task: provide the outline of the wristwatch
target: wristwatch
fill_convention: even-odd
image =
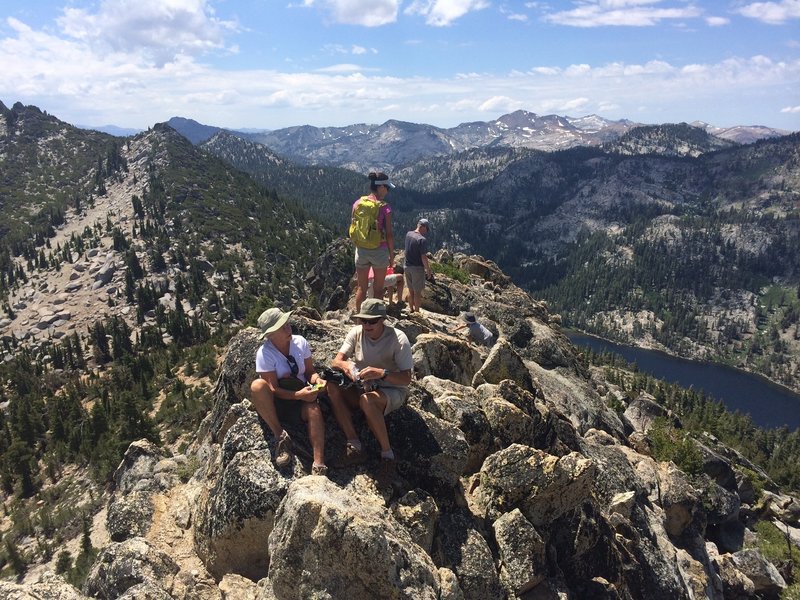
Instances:
[[[383,372],[383,374],[381,378],[382,380],[387,378],[385,377],[387,377],[389,373],[387,369],[384,369]]]

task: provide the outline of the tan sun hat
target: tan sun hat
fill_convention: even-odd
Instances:
[[[288,321],[293,311],[284,312],[277,308],[270,308],[261,313],[258,319],[258,325],[262,332],[262,339],[277,331]]]
[[[363,301],[360,312],[351,316],[354,318],[371,319],[381,317],[386,317],[387,315],[385,303],[382,300],[374,298],[370,298]]]

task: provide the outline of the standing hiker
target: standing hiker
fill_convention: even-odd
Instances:
[[[358,287],[355,299],[355,312],[358,313],[367,294],[370,266],[374,274],[373,288],[375,298],[383,298],[385,277],[388,266],[394,262],[394,243],[390,205],[384,201],[390,189],[395,187],[386,174],[381,172],[371,172],[368,176],[370,183],[370,195],[360,197],[353,205],[351,213],[351,223],[349,229],[349,236],[356,246],[355,255],[355,263]]]
[[[426,237],[430,230],[430,225],[428,219],[420,218],[414,230],[407,232],[405,239],[405,278],[409,299],[409,310],[414,313],[419,311],[422,299],[422,293],[425,286],[426,278],[432,276],[432,271],[429,262]]]

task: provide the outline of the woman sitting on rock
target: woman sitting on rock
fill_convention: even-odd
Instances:
[[[324,418],[317,399],[318,390],[324,387],[325,382],[314,369],[310,347],[306,339],[298,335],[293,335],[289,319],[291,312],[283,312],[276,307],[263,312],[257,320],[265,341],[256,354],[256,372],[258,376],[251,384],[251,400],[258,414],[266,423],[277,440],[275,463],[281,469],[291,464],[293,453],[293,443],[287,432],[283,429],[281,422],[302,420],[307,423],[309,437],[313,452],[312,475],[327,475],[324,457],[325,429]]]

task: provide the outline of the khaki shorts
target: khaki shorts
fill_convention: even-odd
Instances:
[[[389,265],[389,254],[388,247],[381,247],[374,249],[369,249],[356,247],[355,256],[355,265],[357,269],[367,268],[371,266],[374,268],[387,268]]]
[[[392,387],[384,386],[377,389],[384,394],[387,398],[386,406],[384,411],[384,415],[387,415],[405,404],[409,389],[405,388]]]
[[[421,293],[425,286],[425,272],[424,267],[410,266],[405,266],[405,278],[406,286],[415,293]]]

